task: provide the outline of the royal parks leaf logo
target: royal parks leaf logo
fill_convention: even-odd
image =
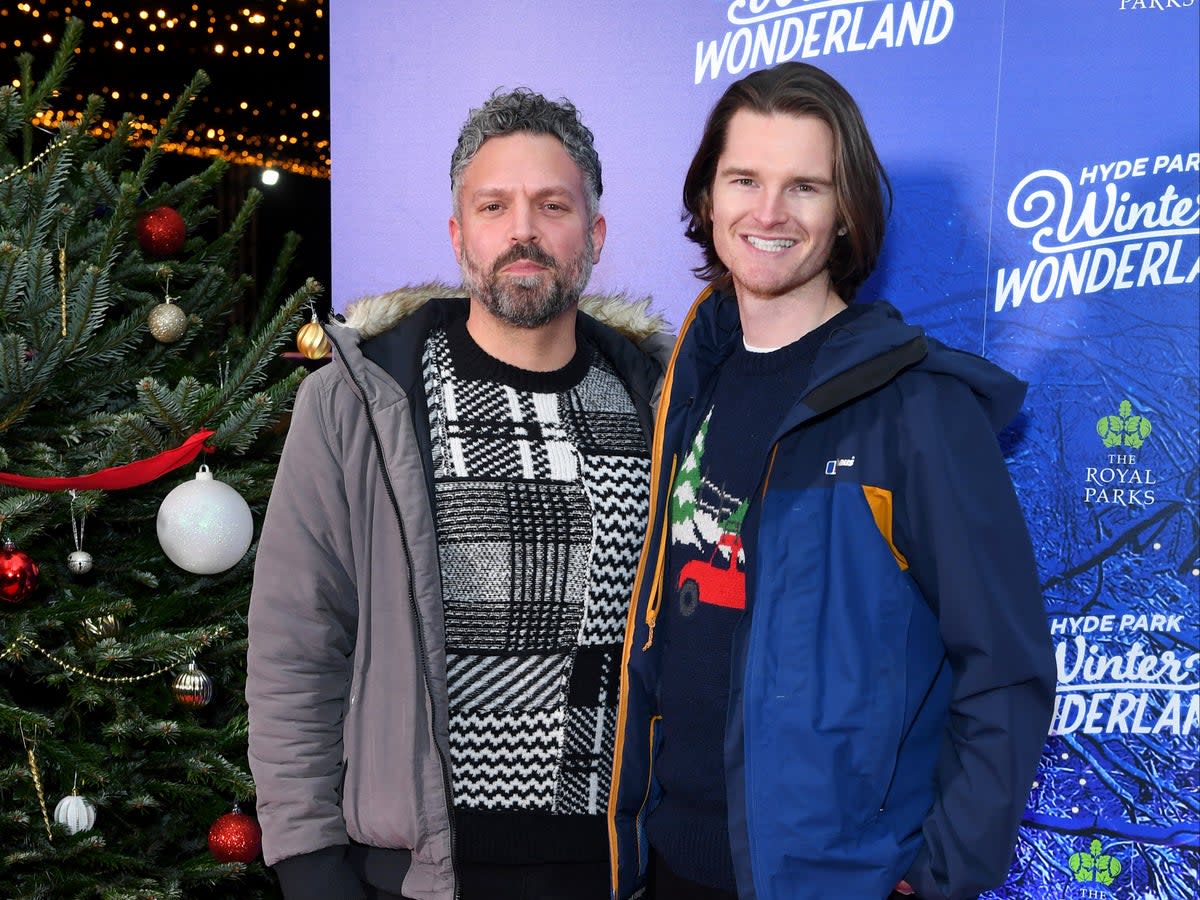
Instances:
[[[1145,416],[1134,414],[1131,402],[1126,399],[1121,402],[1117,414],[1103,416],[1097,421],[1096,430],[1102,439],[1105,447],[1111,448],[1122,447],[1141,448],[1152,431],[1151,423]]]
[[[1076,881],[1080,883],[1099,884],[1110,887],[1124,868],[1116,857],[1106,852],[1099,839],[1092,839],[1089,850],[1074,853],[1069,858],[1068,863]]]
[[[1132,507],[1147,507],[1155,503],[1155,474],[1141,459],[1141,451],[1152,431],[1152,425],[1147,417],[1135,411],[1130,399],[1122,399],[1115,412],[1101,416],[1096,422],[1095,430],[1107,451],[1099,465],[1086,466],[1084,474],[1084,500],[1087,504]]]

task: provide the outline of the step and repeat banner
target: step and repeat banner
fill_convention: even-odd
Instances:
[[[526,86],[576,103],[595,135],[603,164],[608,240],[591,289],[645,297],[677,324],[701,286],[689,272],[701,259],[680,225],[682,179],[709,108],[733,79],[780,61],[802,60],[827,68],[857,97],[896,189],[882,263],[859,297],[887,299],[944,340],[992,359],[1032,383],[1023,415],[1002,437],[1038,553],[1048,621],[1058,653],[1057,707],[1007,886],[989,897],[1172,900],[1196,896],[1200,859],[1200,520],[1197,516],[1200,364],[1200,2],[1193,0],[612,0],[602,3],[460,0],[450,3],[332,4],[333,304],[339,310],[358,296],[433,280],[460,280],[448,239],[450,153],[467,112],[498,87]]]

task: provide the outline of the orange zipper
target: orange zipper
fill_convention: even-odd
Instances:
[[[666,417],[672,391],[675,363],[685,334],[694,319],[697,308],[713,291],[710,285],[700,293],[683,321],[666,370],[655,419],[655,429],[652,438],[651,457],[650,505],[646,532],[633,587],[621,662],[618,712],[608,812],[608,825],[610,844],[611,883],[616,891],[619,866],[617,850],[616,813],[628,709],[627,673],[632,645],[637,623],[637,602],[644,580],[647,555],[652,546],[656,524],[655,518],[660,464],[662,460]],[[663,561],[662,544],[655,568],[655,581],[651,588],[646,621],[651,630],[643,651],[652,645],[654,623],[658,610]],[[669,495],[668,507],[664,514],[661,541],[669,534]],[[643,807],[649,796],[651,777],[648,770]],[[676,460],[673,454],[671,476],[673,484]],[[654,716],[651,720],[651,736],[653,731]]]

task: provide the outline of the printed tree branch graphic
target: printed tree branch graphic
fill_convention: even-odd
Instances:
[[[1087,817],[1062,818],[1039,814],[1030,814],[1025,817],[1024,824],[1037,828],[1045,828],[1056,833],[1089,837],[1101,835],[1127,842],[1185,848],[1194,848],[1200,837],[1200,827],[1195,824],[1183,825],[1173,828],[1164,828],[1146,825],[1131,825],[1127,823],[1113,823],[1095,816]]]
[[[1125,529],[1110,539],[1104,546],[1093,549],[1085,559],[1046,579],[1043,585],[1044,591],[1098,568],[1107,560],[1126,548],[1138,552],[1153,544],[1171,519],[1185,510],[1186,506],[1182,501],[1168,501],[1156,506],[1156,510],[1145,518],[1134,521]]]

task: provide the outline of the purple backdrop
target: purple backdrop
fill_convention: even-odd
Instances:
[[[990,142],[994,127],[1002,5],[925,0],[924,4],[748,2],[613,0],[595,4],[516,0],[506,3],[409,4],[385,14],[376,3],[339,4],[332,9],[333,299],[335,309],[364,294],[436,278],[457,282],[459,274],[445,233],[449,209],[449,156],[466,113],[497,87],[528,86],[550,96],[572,98],[593,130],[604,167],[603,209],[609,224],[608,242],[593,278],[592,289],[648,295],[677,322],[701,285],[689,274],[699,255],[681,235],[681,182],[709,107],[731,81],[772,59],[801,58],[828,67],[859,98],[880,150],[905,197],[928,193],[961,197],[987,190],[991,173]],[[960,245],[962,228],[981,236],[987,228],[988,209],[956,206],[934,234],[916,235],[921,244]],[[796,9],[818,9],[797,29]],[[986,135],[990,153],[978,156],[979,135]],[[946,92],[946,72],[953,72],[958,91]],[[879,30],[872,49],[860,49]],[[898,237],[905,222],[893,221]]]

